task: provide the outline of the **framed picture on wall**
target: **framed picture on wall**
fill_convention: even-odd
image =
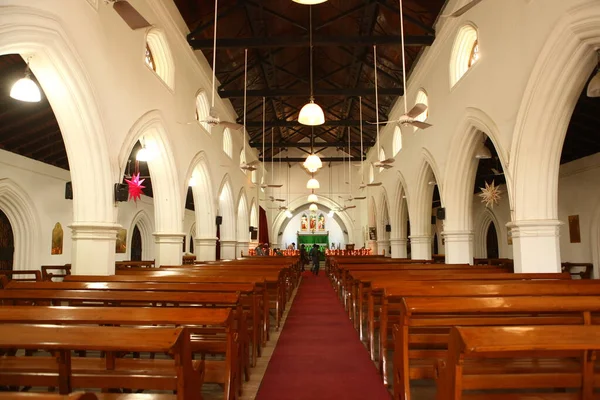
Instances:
[[[570,243],[580,243],[581,241],[580,231],[579,216],[577,215],[572,215],[568,217],[569,233],[570,239]]]
[[[369,227],[369,240],[377,240],[377,232],[376,227]]]

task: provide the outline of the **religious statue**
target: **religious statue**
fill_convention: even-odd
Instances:
[[[324,231],[325,229],[325,218],[323,214],[320,214],[318,218],[318,224],[317,222],[318,230],[320,231]]]
[[[303,214],[301,217],[301,231],[307,231],[308,229],[308,219],[306,214]]]

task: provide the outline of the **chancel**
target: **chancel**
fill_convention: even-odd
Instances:
[[[0,305],[0,399],[200,400],[437,399],[594,399],[600,391],[599,338],[600,278],[600,4],[599,0],[1,0],[0,9]]]

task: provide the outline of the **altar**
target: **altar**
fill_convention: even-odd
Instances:
[[[321,255],[321,260],[324,260],[325,251],[329,248],[329,231],[321,232],[315,232],[313,233],[309,232],[305,232],[297,231],[297,243],[298,249],[304,243],[308,253],[314,244],[318,244]]]

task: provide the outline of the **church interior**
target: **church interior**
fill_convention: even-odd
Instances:
[[[0,399],[184,400],[193,399],[438,399],[597,399],[600,391],[595,355],[600,346],[595,320],[600,309],[600,159],[600,2],[589,0],[0,0]],[[484,363],[491,358],[511,359],[512,365]],[[522,360],[541,357],[544,368]]]

